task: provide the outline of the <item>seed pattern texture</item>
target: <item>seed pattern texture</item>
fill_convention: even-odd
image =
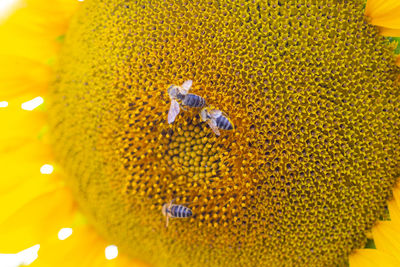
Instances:
[[[399,173],[399,86],[395,83],[400,71],[394,64],[393,49],[363,17],[363,1],[318,0],[218,1],[140,1],[95,0],[86,2],[67,33],[51,98],[50,120],[56,156],[68,175],[68,181],[82,209],[99,232],[124,252],[160,266],[335,266],[344,264],[351,250],[365,246],[367,233],[378,219],[385,214],[385,206]],[[166,122],[169,103],[167,88],[172,84],[180,84],[189,79],[194,81],[190,92],[204,97],[208,104],[227,113],[235,126],[234,130],[222,132],[217,138],[205,122],[201,122],[198,108],[182,111],[171,126]],[[167,229],[160,208],[173,199],[176,204],[188,206],[193,212],[192,218],[172,219]]]

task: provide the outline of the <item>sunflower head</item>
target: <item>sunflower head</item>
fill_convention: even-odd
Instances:
[[[400,71],[394,64],[393,49],[364,18],[361,1],[195,1],[136,1],[88,1],[73,22],[67,35],[51,97],[51,129],[56,154],[69,175],[69,182],[82,208],[99,231],[129,254],[162,265],[207,265],[252,266],[261,262],[272,265],[323,265],[342,264],[353,249],[362,247],[366,242],[365,234],[379,217],[385,215],[385,205],[398,174],[399,153],[399,86],[395,83]],[[227,113],[235,129],[222,132],[218,138],[200,117],[198,108],[180,112],[173,125],[166,122],[170,102],[167,88],[172,84],[180,85],[187,79],[193,80],[192,93],[204,97],[207,104]],[[193,210],[193,217],[172,220],[166,229],[163,205],[173,200]]]

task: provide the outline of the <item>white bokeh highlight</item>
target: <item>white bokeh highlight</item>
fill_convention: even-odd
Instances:
[[[44,103],[44,99],[43,98],[39,96],[29,101],[25,102],[22,105],[21,103],[21,107],[23,110],[27,110],[29,111],[33,110],[39,106]]]
[[[40,172],[43,174],[50,174],[54,171],[54,167],[53,166],[48,164],[44,164],[40,169]]]
[[[14,5],[17,1],[15,0],[1,0],[0,3],[0,13],[5,11],[6,10],[7,10]]]
[[[21,2],[18,0],[0,0],[0,22],[4,21],[12,12],[13,11],[16,9],[18,2]]]
[[[38,244],[32,247],[22,251],[18,253],[23,259],[22,264],[24,265],[28,265],[30,264],[37,259],[38,255],[38,252],[40,248],[40,245]]]
[[[30,264],[37,259],[38,255],[38,250],[40,249],[40,245],[38,244],[34,246],[33,246],[18,253],[14,254],[0,254],[0,266],[3,267],[18,267],[22,265],[28,265]]]
[[[0,101],[0,108],[3,108],[8,107],[8,102],[6,101]]]
[[[109,245],[111,246],[107,246],[105,250],[105,255],[106,259],[110,260],[115,259],[118,255],[118,250],[117,246],[113,245]]]
[[[58,233],[58,239],[60,240],[64,240],[68,238],[68,237],[72,235],[73,231],[72,228],[62,228]]]

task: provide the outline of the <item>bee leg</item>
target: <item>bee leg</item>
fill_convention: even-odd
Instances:
[[[188,108],[182,104],[179,106],[183,109],[181,110],[188,111]]]
[[[172,199],[169,204],[167,210],[166,223],[166,227],[168,227],[168,226],[170,215],[172,204],[175,199]]]
[[[221,135],[220,134],[219,130],[216,124],[213,120],[208,120],[208,123],[210,127],[217,136]]]

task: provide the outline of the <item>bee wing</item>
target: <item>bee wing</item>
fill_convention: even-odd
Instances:
[[[220,135],[220,133],[215,120],[213,119],[211,119],[207,121],[208,123],[208,124],[215,134],[218,136]]]
[[[190,89],[192,85],[192,80],[188,80],[184,82],[181,87],[185,90],[185,94],[187,94]]]
[[[171,100],[171,103],[170,108],[168,114],[168,122],[169,124],[173,123],[177,115],[179,114],[180,110],[179,103],[175,100]]]

